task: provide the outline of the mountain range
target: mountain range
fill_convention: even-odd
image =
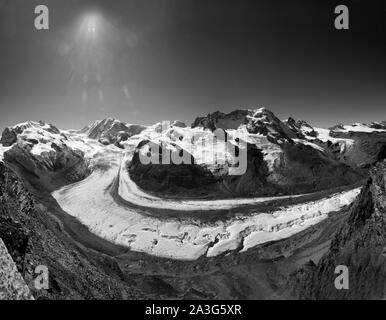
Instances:
[[[326,129],[313,127],[305,121],[289,118],[283,121],[265,107],[253,110],[236,110],[228,114],[217,112],[196,118],[190,126],[178,121],[162,122],[149,126],[127,123],[111,118],[96,121],[80,130],[64,130],[47,123],[30,121],[8,127],[3,131],[0,142],[0,198],[1,238],[34,296],[50,298],[106,298],[119,299],[153,297],[184,298],[246,298],[283,297],[314,298],[384,297],[385,291],[378,290],[349,295],[336,296],[329,287],[315,285],[321,279],[327,283],[333,274],[320,271],[326,265],[331,269],[338,257],[350,255],[364,229],[367,235],[359,246],[377,248],[381,246],[371,235],[380,224],[370,221],[383,219],[385,189],[384,182],[386,150],[386,121],[367,124],[339,125]],[[49,266],[51,289],[38,291],[33,288],[33,268],[41,264]],[[382,253],[374,251],[371,257],[355,250],[356,259],[345,259],[346,264],[360,266],[363,259],[376,259]],[[141,157],[161,159],[169,151],[172,158],[185,159],[180,163],[143,162]],[[239,165],[245,151],[245,170],[240,174],[232,174],[232,169]],[[369,272],[355,276],[369,277],[373,269],[367,265]],[[248,283],[253,283],[237,288],[237,281]],[[108,284],[110,288],[109,294],[104,290]],[[183,276],[190,271],[191,277]]]

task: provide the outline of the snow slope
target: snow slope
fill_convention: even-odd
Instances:
[[[3,162],[4,157],[4,153],[10,149],[12,147],[4,147],[1,143],[0,146],[0,162]]]
[[[360,123],[356,123],[352,125],[343,125],[342,128],[338,128],[334,129],[334,131],[345,132],[365,132],[369,133],[374,132],[386,132],[386,129],[379,129],[373,128],[366,124]]]

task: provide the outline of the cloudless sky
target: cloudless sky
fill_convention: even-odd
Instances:
[[[64,128],[79,128],[96,120],[111,116],[130,123],[150,124],[163,120],[179,119],[190,124],[195,118],[217,110],[228,112],[238,108],[250,108],[267,107],[283,120],[289,116],[306,120],[314,125],[328,127],[340,122],[347,123],[386,120],[386,5],[381,1],[343,1],[350,8],[350,30],[337,31],[334,27],[334,7],[342,1],[317,0],[237,0],[44,0],[0,0],[0,128],[29,120],[43,120]],[[34,27],[34,6],[45,3],[50,11],[50,30],[37,31]]]

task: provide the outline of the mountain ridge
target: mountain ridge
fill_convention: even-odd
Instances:
[[[251,267],[260,258],[259,253],[264,252],[265,257],[287,257],[289,251],[301,248],[313,239],[313,230],[321,230],[325,224],[335,228],[334,217],[340,221],[359,193],[359,186],[373,164],[382,160],[386,134],[379,125],[343,127],[330,130],[313,127],[304,121],[291,118],[282,121],[269,110],[260,108],[255,110],[236,110],[228,115],[220,112],[197,118],[190,128],[180,121],[156,123],[150,126],[131,125],[112,118],[97,121],[81,130],[63,130],[42,122],[29,121],[3,130],[0,147],[0,198],[12,206],[13,214],[4,203],[0,207],[9,227],[21,239],[17,243],[2,233],[2,237],[19,268],[22,261],[44,262],[54,269],[52,291],[38,293],[37,297],[59,298],[63,297],[103,298],[107,285],[113,289],[104,296],[116,298],[155,296],[143,291],[147,288],[157,289],[160,284],[170,296],[186,296],[186,288],[172,266],[189,273],[196,268],[211,268],[223,263],[237,265],[239,261],[248,261],[235,272]],[[155,155],[159,158],[167,148],[177,157],[186,150],[192,164],[172,165],[142,164],[138,157],[151,151],[145,148],[150,144],[162,147]],[[73,272],[79,263],[93,272],[91,293],[87,288],[87,283]],[[237,165],[243,151],[246,151],[246,172],[232,176],[228,170]],[[85,256],[66,238],[68,232],[84,246],[92,248]],[[225,276],[213,295],[222,296],[221,289],[234,283]],[[247,271],[244,279],[257,276],[270,287],[264,273],[258,275]],[[204,141],[217,144],[219,152],[215,157]],[[355,228],[361,228],[362,216],[352,215]],[[158,274],[153,264],[171,273],[166,278]],[[151,270],[152,276],[139,273],[137,265],[146,265],[145,273]],[[26,250],[23,239],[31,239],[33,246]],[[67,267],[56,264],[58,255],[65,260]],[[309,297],[313,295],[297,289],[297,294]],[[238,151],[233,154],[227,149],[227,145]],[[210,285],[217,286],[217,280],[211,278]],[[269,288],[269,292],[281,293],[275,288]],[[131,286],[140,289],[129,293]],[[206,280],[199,285],[205,289]],[[248,293],[237,291],[244,297]],[[213,139],[220,133],[221,139]]]

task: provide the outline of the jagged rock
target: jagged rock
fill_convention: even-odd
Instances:
[[[186,128],[186,124],[178,120],[176,120],[172,122],[171,126],[174,127]]]
[[[13,130],[9,128],[5,128],[2,134],[2,136],[0,142],[3,146],[7,147],[13,145],[17,140],[17,133]]]
[[[369,125],[370,128],[377,129],[381,129],[386,130],[386,121],[381,121],[383,122],[371,122]]]
[[[291,117],[289,117],[285,123],[289,126],[291,130],[292,130],[297,134],[298,138],[300,138],[304,139],[306,136],[311,137],[317,137],[317,133],[314,128],[305,121],[303,120],[295,120]]]
[[[349,143],[344,141],[340,143],[336,143],[329,148],[336,156],[338,160],[352,166],[367,169],[386,158],[386,132],[364,132],[342,131],[330,131],[330,136],[337,139],[347,139],[352,142]]]
[[[344,125],[340,123],[338,124],[333,126],[329,128],[327,128],[331,131],[340,130],[344,130]]]
[[[0,237],[4,242],[6,246],[8,251],[16,264],[18,270],[22,272],[24,268],[24,261],[27,250],[28,245],[29,237],[28,231],[23,228],[21,224],[15,221],[3,214],[4,207],[6,204],[7,200],[5,196],[0,196]],[[1,190],[1,194],[3,194],[4,190]]]
[[[17,269],[15,264],[8,252],[3,242],[0,237],[0,300],[32,300],[33,297],[30,291],[23,278]]]
[[[202,127],[213,131],[217,128],[228,129],[237,129],[240,125],[248,123],[247,117],[252,112],[249,110],[236,110],[228,114],[223,113],[219,111],[209,114],[205,117],[197,117],[191,126],[193,128],[198,127]]]
[[[227,175],[223,176],[221,180],[220,188],[226,190],[230,194],[236,196],[255,196],[269,194],[273,194],[278,192],[272,184],[267,180],[269,175],[269,170],[263,156],[262,150],[251,144],[247,144],[247,167],[246,172],[242,175],[229,176]]]
[[[118,144],[118,146],[121,141],[125,141],[123,137],[127,136],[127,138],[140,133],[146,128],[145,126],[130,124],[126,124],[115,119],[111,118],[108,118],[103,120],[95,122],[92,126],[82,129],[81,132],[86,133],[90,138],[95,139],[99,141],[105,145],[114,144]]]
[[[321,259],[317,265],[311,268],[304,267],[292,274],[289,278],[287,289],[294,297],[306,299],[384,299],[386,295],[386,257],[385,253],[386,243],[386,161],[377,164],[375,168],[371,170],[371,177],[350,209],[347,221],[339,229],[332,240],[329,252]],[[349,290],[337,290],[334,285],[334,280],[337,276],[334,272],[337,265],[344,265],[348,267],[349,273]]]
[[[273,143],[291,142],[293,138],[297,138],[297,134],[292,131],[288,126],[277,118],[273,113],[273,112],[265,108],[261,108],[256,110],[250,115],[249,120],[247,127],[248,132],[254,134],[261,134],[267,136],[268,140]]]
[[[213,131],[217,128],[228,130],[229,129],[236,129],[243,125],[245,125],[249,133],[254,134],[260,134],[266,136],[273,143],[280,143],[284,141],[291,141],[292,138],[297,138],[297,134],[291,130],[288,126],[281,121],[269,110],[264,108],[253,110],[237,110],[227,114],[218,111],[207,116],[196,118],[191,128],[197,127],[201,127],[209,129]]]

